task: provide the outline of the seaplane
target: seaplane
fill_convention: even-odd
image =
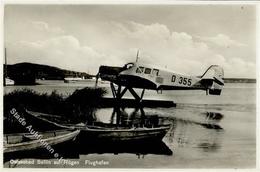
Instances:
[[[126,64],[122,67],[108,66],[100,65],[97,77],[97,81],[99,77],[100,78],[105,81],[109,81],[114,98],[119,99],[123,97],[127,90],[132,94],[135,99],[141,102],[143,98],[144,93],[146,89],[151,90],[155,90],[159,93],[162,93],[163,90],[205,90],[207,95],[220,95],[223,87],[224,87],[224,72],[223,68],[217,65],[211,65],[202,75],[198,76],[192,76],[186,75],[171,71],[167,69],[157,67],[153,65],[141,63],[138,62],[138,52],[137,55],[136,62],[131,62]],[[142,89],[140,97],[133,88]]]

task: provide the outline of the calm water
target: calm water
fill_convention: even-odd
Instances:
[[[125,153],[120,153],[116,154],[103,152],[102,154],[92,153],[79,155],[79,160],[81,165],[72,167],[92,167],[94,166],[84,164],[84,160],[94,161],[99,160],[108,161],[109,165],[95,167],[103,167],[107,168],[111,167],[134,168],[234,168],[254,168],[256,163],[256,84],[226,84],[221,96],[206,96],[204,91],[166,91],[162,94],[158,94],[154,91],[146,91],[144,98],[173,100],[177,104],[177,108],[144,108],[146,116],[157,115],[165,122],[172,123],[172,127],[163,140],[167,148],[172,151],[172,155],[168,155],[163,151],[154,153],[155,150],[161,150],[160,146],[153,147],[145,153],[131,152],[126,149]],[[55,90],[65,95],[69,95],[76,89],[94,85],[94,83],[66,84],[59,81],[46,83],[45,85],[29,86],[28,87],[40,92],[51,92]],[[100,109],[96,114],[97,120],[108,123],[111,122],[112,107],[105,109]],[[4,89],[5,93],[11,92],[15,89],[20,89],[25,87],[11,86]],[[135,109],[125,109],[125,114],[129,114],[128,119]],[[37,165],[34,167],[58,167],[50,165]],[[99,84],[103,87],[109,88],[108,84]],[[110,92],[107,96],[111,96]]]

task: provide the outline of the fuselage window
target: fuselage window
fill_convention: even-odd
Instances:
[[[144,69],[144,67],[139,67],[136,69],[136,73],[143,73]]]
[[[149,68],[145,68],[145,69],[144,73],[147,74],[151,74],[151,69]]]
[[[153,69],[152,73],[154,76],[158,76],[159,74],[159,70],[157,69]]]

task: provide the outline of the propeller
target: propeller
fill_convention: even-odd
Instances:
[[[99,71],[95,77],[96,77],[95,86],[96,89],[98,85],[99,73]]]

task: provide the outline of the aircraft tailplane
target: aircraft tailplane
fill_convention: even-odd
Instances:
[[[205,88],[207,90],[209,94],[214,95],[220,95],[223,87],[224,85],[224,72],[223,68],[217,65],[211,65],[201,77],[201,83]]]

